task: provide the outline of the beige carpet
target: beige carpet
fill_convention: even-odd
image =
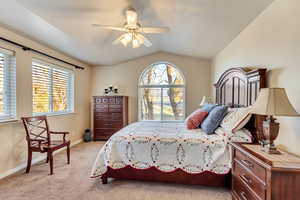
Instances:
[[[49,165],[43,162],[33,166],[29,174],[21,172],[0,181],[0,199],[3,200],[36,200],[38,199],[49,200],[53,199],[58,200],[73,200],[77,199],[84,200],[100,200],[104,199],[111,200],[165,200],[227,200],[231,199],[231,195],[227,189],[221,188],[194,186],[179,185],[171,184],[133,181],[110,180],[108,185],[102,185],[99,179],[92,179],[88,177],[93,163],[98,151],[104,142],[93,142],[80,144],[71,149],[71,165],[66,165],[66,152],[62,152],[54,156],[54,175],[49,176]]]

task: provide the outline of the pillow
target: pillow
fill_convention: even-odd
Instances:
[[[186,118],[185,122],[187,129],[195,129],[199,127],[199,126],[207,116],[208,114],[208,112],[201,109],[198,109],[192,113]]]
[[[252,143],[254,138],[253,137],[250,131],[244,128],[243,128],[239,130],[234,133],[231,132],[221,127],[220,127],[215,130],[215,133],[221,136],[225,136],[228,140],[228,141],[232,142],[247,143]]]
[[[239,130],[245,126],[247,124],[251,117],[251,112],[250,114],[251,108],[252,107],[248,107],[244,108],[238,108],[233,110],[226,115],[221,123],[221,125],[220,126],[227,130],[231,132],[235,132]]]
[[[200,108],[203,110],[208,112],[209,113],[213,108],[217,106],[217,104],[205,104]]]
[[[205,119],[201,125],[201,129],[208,134],[213,134],[214,132],[218,127],[222,121],[227,112],[228,107],[226,106],[215,106],[210,112],[206,119]]]

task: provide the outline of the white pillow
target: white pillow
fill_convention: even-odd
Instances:
[[[253,142],[253,138],[251,132],[248,130],[244,128],[243,128],[239,130],[234,133],[227,131],[224,128],[220,127],[215,131],[216,133],[216,134],[227,137],[229,142],[249,143],[251,143]]]
[[[220,126],[224,128],[224,129],[234,133],[235,132],[241,129],[247,124],[251,117],[251,112],[250,114],[251,109],[250,105],[249,107],[243,108],[239,108],[233,109],[226,115],[222,121]]]

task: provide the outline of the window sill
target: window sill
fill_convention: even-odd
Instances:
[[[39,116],[46,115],[48,117],[56,116],[67,115],[72,115],[77,113],[74,112],[63,112],[59,113],[36,113],[32,115],[35,116]]]
[[[2,125],[14,123],[18,123],[20,121],[18,119],[14,118],[12,119],[0,119],[0,125]]]

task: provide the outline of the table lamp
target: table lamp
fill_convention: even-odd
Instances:
[[[252,108],[251,113],[261,115],[265,115],[268,117],[263,122],[263,133],[265,140],[263,143],[263,148],[262,150],[270,154],[281,154],[276,148],[273,141],[277,138],[279,131],[279,124],[273,116],[287,116],[294,117],[299,115],[293,107],[290,102],[288,98],[284,88],[263,88],[260,92],[258,97]]]
[[[210,98],[212,97],[203,96],[203,97],[200,104],[198,105],[201,107],[206,104],[213,103],[212,99]]]

